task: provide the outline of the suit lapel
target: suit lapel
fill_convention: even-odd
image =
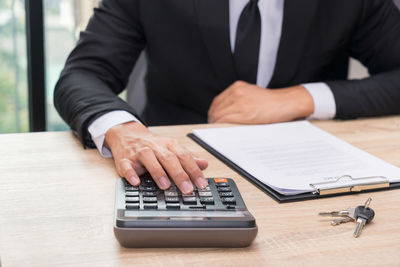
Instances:
[[[275,67],[274,74],[268,87],[273,88],[278,88],[284,86],[290,86],[293,81],[294,76],[299,67],[302,54],[305,45],[308,32],[318,5],[318,0],[304,0],[300,1],[296,0],[285,0],[284,9],[284,13],[282,29],[282,34]]]
[[[236,80],[236,72],[234,66],[233,56],[231,50],[230,43],[229,8],[229,0],[194,0],[198,18],[198,23],[205,45],[207,48],[213,67],[220,82],[221,90],[224,89]]]

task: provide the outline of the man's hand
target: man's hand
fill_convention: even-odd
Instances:
[[[314,111],[314,103],[312,97],[304,87],[298,86],[275,90],[267,89],[241,81],[237,81],[214,99],[208,113],[208,121],[211,123],[228,123],[251,124],[261,124],[291,121],[295,119],[309,117]]]
[[[139,123],[135,122],[130,122],[111,128],[107,133],[105,139],[105,145],[111,149],[117,170],[120,176],[126,178],[132,185],[136,186],[140,184],[139,176],[148,171],[161,189],[165,189],[169,188],[171,184],[167,174],[173,179],[175,183],[183,193],[187,194],[193,191],[191,180],[200,188],[204,188],[207,183],[201,170],[206,169],[208,164],[206,160],[196,158],[186,149],[180,145],[175,139],[160,137],[150,132],[146,127]]]

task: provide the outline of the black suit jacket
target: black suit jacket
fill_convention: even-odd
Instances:
[[[80,40],[68,59],[54,93],[55,105],[60,114],[86,145],[92,145],[87,129],[89,123],[104,113],[114,110],[125,110],[137,116],[150,125],[206,123],[208,110],[213,98],[237,80],[230,46],[229,27],[229,0],[104,0],[91,19],[87,28],[81,35]],[[337,108],[336,117],[342,119],[400,113],[400,13],[391,0],[337,0],[333,1],[317,0],[285,0],[283,26],[275,70],[268,88],[281,88],[308,82],[326,82],[333,92]],[[137,114],[135,109],[116,96],[125,88],[128,78],[142,49],[147,51],[149,65],[147,73],[148,102],[143,114]],[[346,81],[349,55],[356,58],[368,67],[371,77],[361,80]]]

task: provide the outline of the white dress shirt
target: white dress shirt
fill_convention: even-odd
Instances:
[[[259,0],[258,4],[261,17],[261,33],[259,59],[257,81],[258,86],[266,88],[271,80],[275,66],[282,32],[282,27],[284,7],[284,0]],[[139,121],[135,116],[125,111],[112,111],[98,118],[89,126],[88,130],[100,153],[105,157],[112,157],[110,150],[104,146],[105,135],[110,128],[117,125],[132,121]],[[334,117],[336,113],[336,106],[333,94],[329,87],[324,83],[310,83],[306,84],[302,84],[312,96],[314,103],[314,113],[308,118],[313,119],[330,119]],[[230,40],[232,52],[234,51],[237,27],[241,13],[249,0],[230,0],[229,4],[230,20]]]

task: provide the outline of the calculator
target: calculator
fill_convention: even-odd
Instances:
[[[234,180],[227,178],[207,178],[208,186],[203,189],[197,189],[194,184],[194,193],[187,195],[183,194],[174,183],[165,191],[158,188],[156,184],[150,176],[142,176],[140,186],[136,187],[131,185],[123,178],[117,179],[116,190],[115,215],[114,233],[120,244],[125,247],[245,247],[250,245],[255,238],[258,230],[255,219],[247,209]]]

